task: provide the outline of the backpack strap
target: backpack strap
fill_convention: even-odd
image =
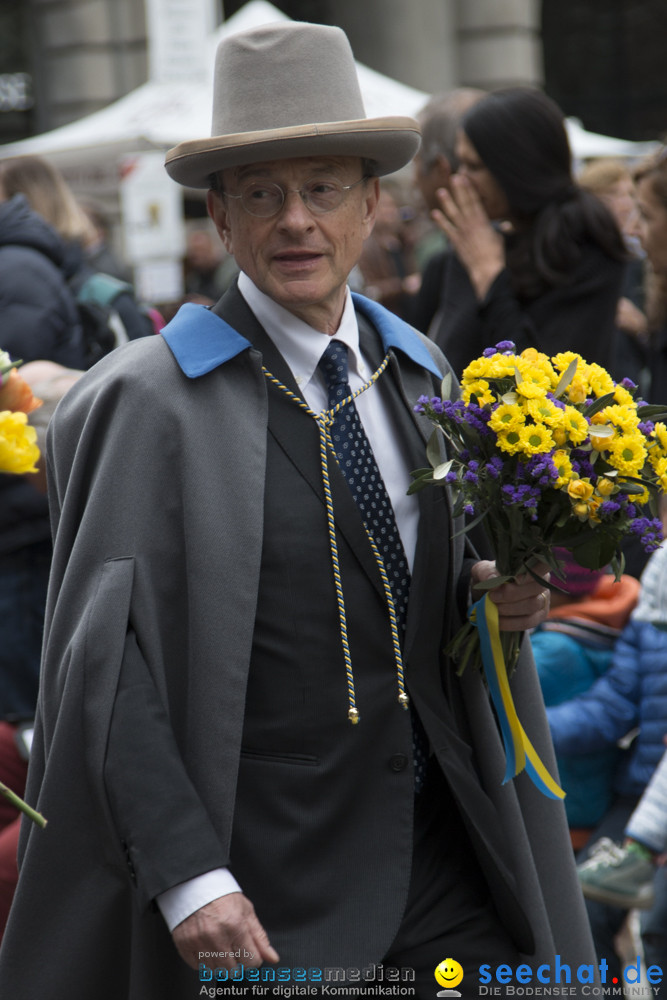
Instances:
[[[116,298],[124,292],[133,292],[132,286],[128,283],[108,274],[97,272],[88,277],[78,291],[76,298],[82,302],[95,302],[104,306],[111,306]]]

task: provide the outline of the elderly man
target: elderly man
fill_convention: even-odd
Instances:
[[[25,829],[20,883],[0,963],[2,996],[151,1000],[285,989],[347,981],[355,995],[396,969],[414,996],[435,995],[434,969],[451,954],[471,982],[482,965],[592,961],[561,804],[544,799],[526,780],[502,787],[503,753],[486,692],[474,670],[459,678],[441,653],[447,636],[460,622],[475,584],[494,573],[493,564],[470,557],[443,491],[407,496],[410,470],[422,465],[427,430],[412,411],[420,394],[437,392],[447,364],[437,348],[376,304],[350,294],[345,282],[374,223],[379,176],[407,164],[418,147],[418,127],[410,118],[365,119],[350,46],[338,28],[293,24],[262,27],[223,41],[217,58],[213,138],[181,144],[167,155],[167,172],[186,186],[209,187],[208,209],[241,277],[212,310],[190,304],[159,336],[123,347],[86,374],[64,399],[51,423],[49,457],[56,540],[40,703],[28,794],[50,821],[46,831]],[[541,621],[547,602],[541,585],[527,579],[494,591],[503,628],[525,629]],[[530,660],[518,668],[514,695],[534,743],[549,755],[548,738]]]

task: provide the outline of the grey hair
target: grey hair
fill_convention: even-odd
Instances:
[[[479,100],[486,95],[485,91],[474,88],[458,88],[451,91],[436,95],[430,99],[417,115],[422,133],[422,141],[420,155],[424,168],[428,169],[435,163],[439,156],[445,156],[453,171],[459,166],[455,151],[456,136],[463,115]]]

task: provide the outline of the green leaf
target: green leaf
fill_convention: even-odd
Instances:
[[[450,459],[450,460],[439,465],[433,470],[433,481],[440,481],[444,479],[451,469],[451,468],[454,463],[454,459]]]
[[[441,399],[450,399],[451,395],[452,385],[452,376],[451,372],[447,372],[443,378],[441,384]]]
[[[637,408],[637,414],[642,421],[649,418],[654,421],[658,420],[667,421],[667,407],[663,404],[647,404]]]
[[[442,452],[440,444],[440,440],[437,427],[432,433],[428,441],[426,449],[426,456],[432,467],[432,468],[436,468],[442,463]]]
[[[575,375],[578,363],[578,359],[573,359],[573,360],[563,374],[554,392],[556,398],[560,397],[569,385]]]
[[[587,407],[584,411],[584,416],[589,417],[603,409],[608,405],[614,402],[615,395],[613,391],[606,394],[596,400]]]

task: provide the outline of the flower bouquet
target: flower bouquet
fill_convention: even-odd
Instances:
[[[647,552],[658,547],[663,538],[657,500],[667,487],[667,438],[667,407],[646,405],[637,398],[637,387],[627,379],[617,385],[603,368],[570,351],[551,358],[530,347],[517,355],[514,344],[506,340],[487,350],[463,371],[460,399],[450,400],[452,385],[450,374],[443,381],[441,398],[421,397],[414,409],[432,421],[435,429],[426,449],[430,467],[413,473],[412,493],[429,484],[448,485],[455,493],[454,515],[467,515],[466,532],[481,521],[494,551],[499,576],[485,582],[486,590],[529,572],[547,587],[555,585],[537,576],[534,567],[545,563],[558,579],[561,565],[553,552],[558,547],[570,551],[577,563],[595,570],[610,565],[618,579],[623,571],[622,541],[627,535],[638,534]],[[469,663],[484,667],[487,679],[492,687],[484,656],[484,631],[480,627],[479,615],[493,613],[489,600],[476,604],[469,619],[447,648],[461,673]],[[497,632],[490,637],[510,674],[518,658],[520,633]],[[442,437],[449,457],[443,462]]]
[[[28,414],[41,406],[41,400],[34,397],[28,384],[19,375],[17,369],[22,361],[12,361],[6,352],[0,350],[0,472],[16,474],[36,473],[40,455],[35,428],[28,424]],[[46,820],[0,781],[0,793],[41,827],[46,826]]]

